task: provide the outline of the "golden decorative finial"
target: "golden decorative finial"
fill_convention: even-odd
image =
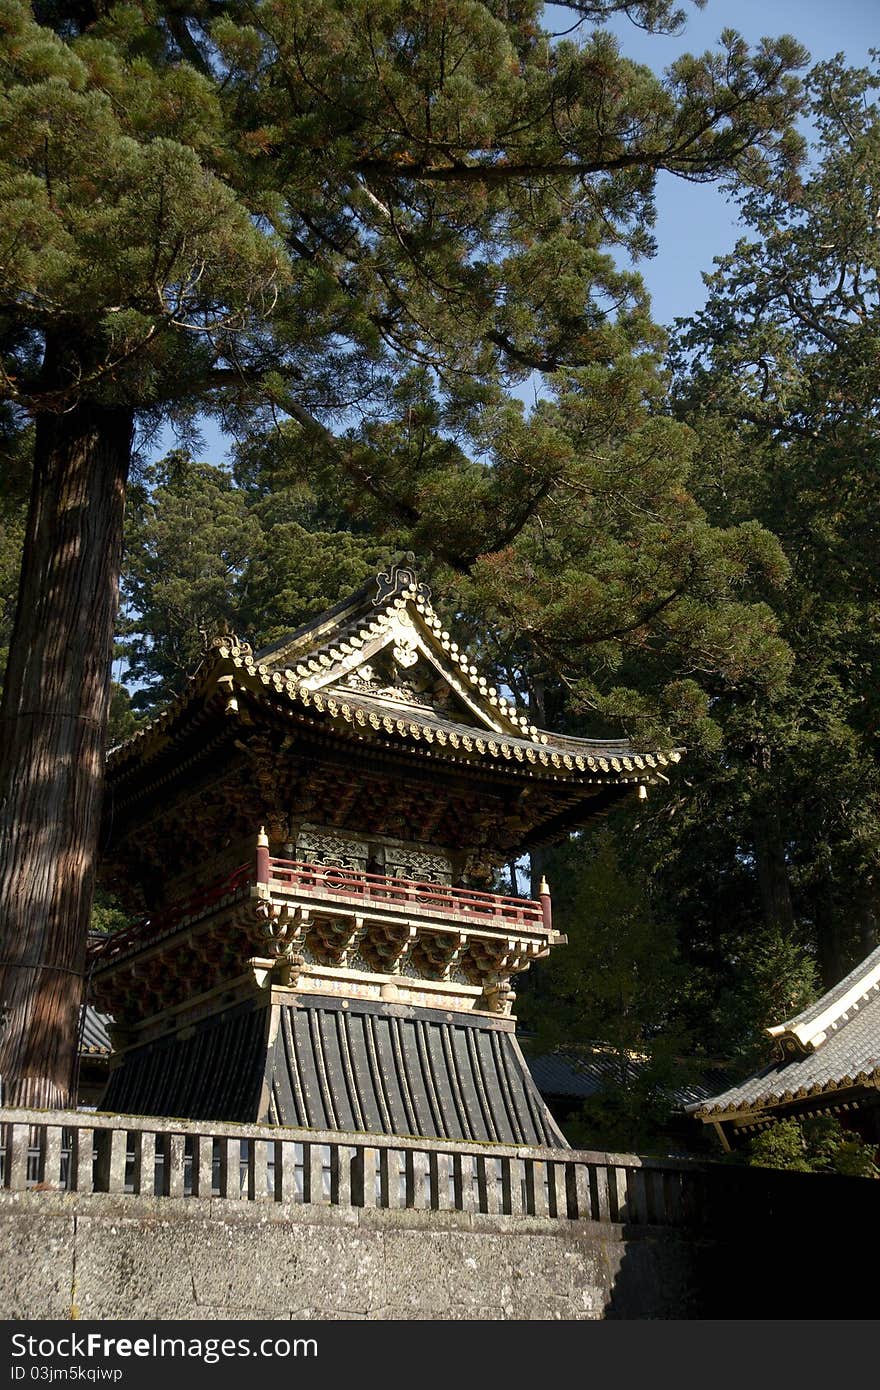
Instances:
[[[268,848],[269,844],[269,840],[265,830],[265,825],[261,826],[261,827],[257,837],[257,848]]]
[[[542,876],[539,888],[539,895],[550,894],[549,885],[545,876]]]

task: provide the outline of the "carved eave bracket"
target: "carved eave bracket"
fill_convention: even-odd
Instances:
[[[302,954],[310,924],[310,911],[307,907],[273,900],[264,885],[256,885],[256,900],[250,903],[252,920],[266,947],[268,959],[272,962],[271,973],[274,982],[285,985],[296,985],[305,960]]]
[[[369,902],[351,903],[327,890],[324,897],[311,885],[271,885],[261,860],[249,896],[151,942],[95,973],[95,1001],[122,1025],[139,1026],[142,1021],[249,976],[261,988],[275,987],[366,998],[390,998],[431,1007],[509,1016],[515,998],[510,979],[544,956],[563,938],[534,912],[536,904],[523,903],[523,911],[532,910],[532,918],[508,925],[481,918],[471,923],[463,918],[480,914],[480,900],[463,893],[459,919],[450,920],[449,899],[431,885],[413,893],[412,902],[400,897],[391,878],[387,895],[379,889]],[[518,911],[515,900],[501,899],[502,910]],[[267,845],[261,843],[257,854],[268,855]]]

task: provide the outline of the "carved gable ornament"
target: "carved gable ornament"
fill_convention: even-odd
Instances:
[[[374,606],[384,607],[389,600],[397,596],[407,596],[418,597],[428,604],[432,596],[430,588],[426,583],[420,582],[413,566],[415,556],[408,551],[406,557],[408,564],[404,566],[394,565],[386,572],[379,572],[376,579],[376,592],[373,601]]]
[[[284,661],[284,675],[297,681],[303,691],[330,694],[361,693],[375,700],[417,705],[482,732],[525,738],[538,736],[528,719],[483,678],[453,640],[432,607],[430,589],[409,565],[395,565],[377,575],[374,587],[332,621],[299,632],[272,651],[276,661]]]

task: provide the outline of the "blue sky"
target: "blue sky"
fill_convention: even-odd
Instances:
[[[682,35],[671,37],[645,34],[623,17],[610,26],[619,38],[626,55],[660,72],[684,52],[700,53],[717,46],[719,35],[727,27],[734,28],[752,44],[763,38],[792,34],[810,53],[814,63],[843,52],[851,65],[866,65],[870,47],[880,47],[880,5],[877,0],[709,0],[702,12],[684,3],[689,15]],[[730,251],[741,232],[736,226],[735,211],[715,185],[694,185],[665,174],[658,180],[656,237],[659,254],[638,266],[651,292],[656,320],[666,324],[699,308],[705,296],[701,273],[711,270],[713,259]]]
[[[807,48],[814,63],[843,52],[851,64],[864,65],[872,46],[880,47],[880,3],[876,0],[710,0],[702,11],[681,0],[689,16],[683,32],[676,36],[648,35],[622,17],[611,25],[626,55],[661,72],[685,51],[701,53],[716,46],[722,29],[735,27],[749,42],[790,33]],[[717,186],[692,184],[665,174],[658,180],[656,236],[658,255],[638,264],[652,297],[655,318],[664,325],[699,308],[704,299],[703,273],[711,270],[714,258],[730,252],[740,232],[736,223],[736,211]],[[212,421],[203,421],[204,457],[218,463],[225,457],[228,441]],[[573,13],[550,6],[545,13],[546,28],[562,30],[570,27]],[[151,456],[160,457],[174,442],[166,429]]]

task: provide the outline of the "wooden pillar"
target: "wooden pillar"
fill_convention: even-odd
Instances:
[[[539,891],[539,895],[542,909],[543,925],[548,932],[552,930],[552,902],[548,883],[545,877],[542,876]]]
[[[260,831],[257,837],[256,852],[256,881],[258,885],[264,885],[268,887],[270,879],[270,868],[269,841],[265,831],[265,827],[261,827]]]

